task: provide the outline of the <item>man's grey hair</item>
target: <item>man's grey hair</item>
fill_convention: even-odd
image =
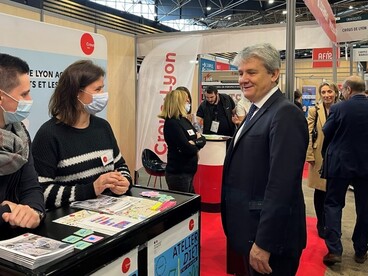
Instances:
[[[279,51],[275,47],[268,43],[264,43],[262,44],[258,44],[251,46],[245,48],[236,55],[232,63],[236,66],[238,66],[242,63],[251,58],[256,58],[262,60],[265,67],[268,73],[272,73],[276,70],[281,68],[281,60]]]

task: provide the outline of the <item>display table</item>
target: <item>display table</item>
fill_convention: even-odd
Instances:
[[[188,266],[195,275],[199,275],[200,264],[199,245],[200,198],[198,195],[134,186],[129,195],[139,198],[142,191],[158,191],[163,194],[174,197],[177,204],[173,207],[157,214],[114,235],[109,236],[95,232],[95,234],[105,238],[82,250],[75,249],[68,255],[32,270],[0,258],[0,275],[88,275],[92,274],[97,275],[136,275],[129,272],[124,273],[123,270],[131,265],[123,255],[136,251],[137,267],[137,275],[169,275],[169,270],[173,271],[180,268],[184,271]],[[52,221],[80,210],[66,207],[47,212],[45,220],[37,229],[33,230],[16,228],[16,229],[1,230],[1,238],[6,239],[14,237],[23,233],[29,232],[59,240],[76,232],[79,228],[56,223]],[[176,253],[176,246],[184,241],[187,246],[187,240],[191,241],[188,251],[182,250]],[[175,251],[176,255],[171,253]]]
[[[223,165],[226,153],[226,148],[227,140],[231,137],[216,135],[204,135],[207,141],[205,146],[199,152],[199,157],[197,173],[195,174],[193,183],[195,191],[197,194],[201,195],[202,211],[211,212],[219,212],[220,210],[221,195],[222,177]]]

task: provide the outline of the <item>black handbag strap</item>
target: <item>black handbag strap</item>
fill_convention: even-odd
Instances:
[[[314,121],[314,128],[316,129],[317,122],[318,118],[318,111],[317,106],[315,107],[316,113]]]

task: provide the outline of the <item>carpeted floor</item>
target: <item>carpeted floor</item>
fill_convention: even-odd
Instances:
[[[351,238],[355,222],[355,211],[354,196],[352,191],[348,191],[346,198],[346,204],[343,211],[342,228],[342,242],[344,246],[344,250],[342,263],[331,267],[326,268],[322,262],[322,258],[327,252],[324,242],[317,237],[315,215],[313,203],[313,196],[314,190],[307,187],[307,183],[306,179],[308,175],[307,164],[303,174],[303,188],[306,205],[308,234],[308,242],[307,247],[304,251],[302,257],[301,262],[297,276],[368,276],[368,261],[364,264],[357,264],[353,259],[354,253]],[[227,276],[226,271],[226,242],[221,223],[221,218],[219,214],[207,213],[202,212],[201,221],[201,276]],[[140,176],[139,181],[143,186],[147,185],[148,179],[147,173],[143,169],[139,171]],[[164,178],[162,179],[162,189],[168,189]],[[150,186],[154,186],[152,180]]]
[[[220,213],[211,213],[201,212],[201,276],[216,276],[231,275],[226,273],[226,239],[222,227]],[[307,228],[308,234],[307,247],[303,253],[297,276],[321,276],[325,275],[326,268],[321,261],[326,252],[326,248],[323,240],[319,238],[316,229],[316,219],[312,217],[307,217]],[[306,178],[308,174],[307,166],[306,164],[302,178]]]
[[[222,229],[220,213],[209,213],[201,212],[201,276],[220,276],[231,275],[226,273],[226,240]],[[317,235],[317,231],[315,230],[316,218],[307,218],[308,240],[307,248],[304,250],[297,276],[324,276],[326,268],[321,261],[326,249],[323,241]]]

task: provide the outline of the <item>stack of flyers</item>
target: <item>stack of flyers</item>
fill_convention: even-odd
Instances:
[[[98,197],[94,199],[90,199],[82,201],[76,201],[71,203],[70,206],[76,208],[95,211],[100,212],[111,214],[114,214],[130,206],[131,204],[127,199],[126,201],[125,196],[119,197],[115,197],[103,195],[99,195]]]
[[[30,269],[34,269],[49,262],[64,256],[74,250],[74,246],[60,241],[30,233],[27,233],[11,239],[0,241],[0,257],[4,259],[26,267]]]

